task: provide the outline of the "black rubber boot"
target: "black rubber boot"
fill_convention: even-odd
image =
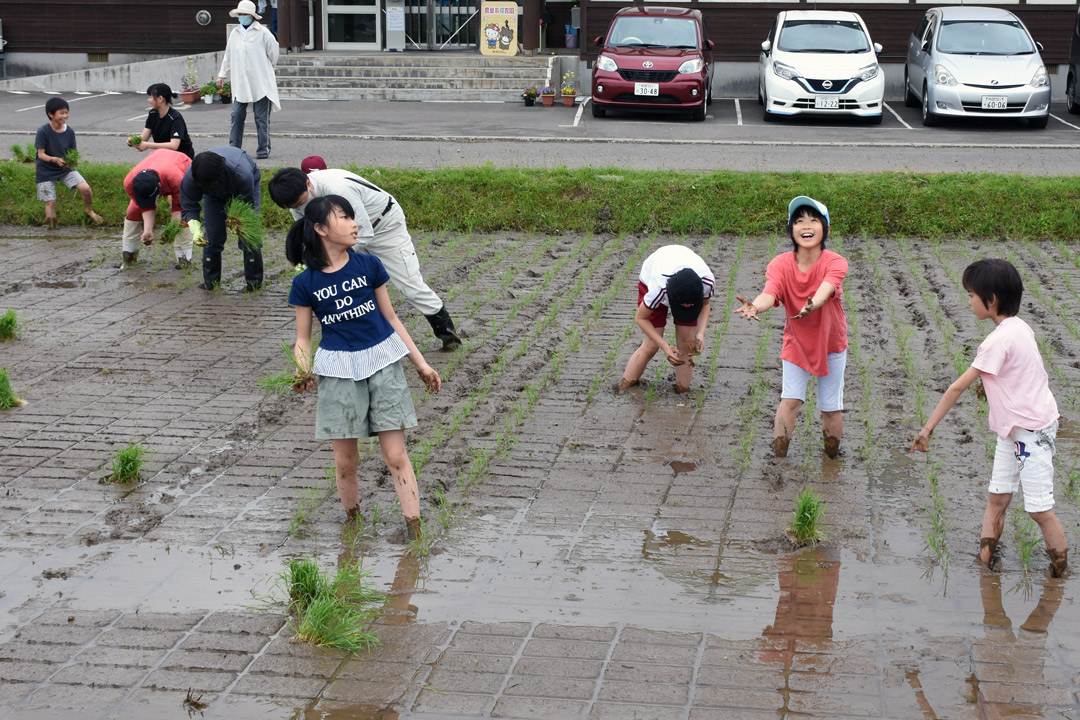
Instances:
[[[442,350],[446,352],[452,351],[461,347],[461,342],[459,338],[455,333],[455,328],[452,320],[444,305],[438,312],[432,315],[427,315],[426,317],[433,330],[433,334],[443,342]]]
[[[206,290],[211,290],[220,285],[221,273],[221,254],[211,254],[204,252],[202,261],[203,279],[202,288]]]
[[[243,253],[244,257],[245,287],[246,291],[251,292],[261,288],[263,284],[263,260],[261,251],[245,249]]]

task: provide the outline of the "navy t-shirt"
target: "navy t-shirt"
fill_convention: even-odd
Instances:
[[[35,148],[44,150],[49,157],[63,158],[69,149],[76,148],[75,132],[69,126],[65,126],[64,131],[59,133],[52,129],[51,124],[47,123],[38,128],[35,140]],[[73,170],[68,167],[62,167],[53,162],[44,162],[39,158],[36,162],[36,183],[60,180]]]
[[[361,351],[379,344],[394,334],[394,330],[377,306],[374,290],[388,282],[389,276],[380,260],[372,255],[349,252],[349,261],[336,272],[326,272],[309,268],[294,278],[288,300],[289,304],[298,307],[311,307],[322,328],[321,349],[336,351]]]

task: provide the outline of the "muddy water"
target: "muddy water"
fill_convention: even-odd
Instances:
[[[722,324],[722,298],[760,286],[771,239],[688,238],[732,288],[719,287],[715,324],[688,395],[673,395],[670,368],[649,366],[646,384],[617,395],[609,391],[638,340],[632,321],[636,267],[659,238],[417,236],[426,279],[445,297],[468,347],[458,355],[425,354],[446,381],[440,396],[415,395],[421,429],[408,433],[429,527],[438,528],[435,486],[457,511],[427,559],[404,556],[403,523],[376,447],[362,442],[361,505],[366,531],[356,544],[342,532],[343,511],[326,482],[330,448],[313,440],[314,397],[266,398],[253,381],[282,368],[280,345],[294,334],[284,262],[268,253],[269,290],[245,297],[238,254],[227,252],[224,292],[194,291],[194,271],[177,271],[158,259],[124,273],[111,267],[117,238],[56,237],[48,243],[14,235],[5,241],[0,292],[26,322],[17,341],[0,345],[0,356],[27,408],[0,414],[3,462],[0,472],[0,707],[14,717],[168,718],[190,709],[208,718],[663,717],[1069,717],[1077,715],[1080,614],[1071,577],[1049,580],[1041,547],[1025,571],[1012,517],[1002,540],[1003,573],[988,573],[974,561],[989,469],[984,415],[974,399],[964,398],[936,432],[930,457],[906,455],[919,420],[956,374],[951,356],[971,350],[989,330],[972,319],[956,277],[969,260],[1001,246],[834,239],[853,265],[844,296],[859,357],[849,357],[844,437],[838,459],[823,458],[819,419],[802,415],[785,460],[771,458],[772,404],[778,390],[779,321]],[[253,611],[288,557],[313,553],[329,568],[358,556],[388,599],[374,629],[383,646],[355,657],[295,643],[282,611]],[[1071,324],[1080,274],[1068,247],[1018,245],[1010,250],[1029,285],[1022,314],[1046,343],[1053,390],[1064,415],[1058,438],[1058,515],[1075,545],[1077,505],[1064,490],[1077,456],[1080,340]],[[824,545],[794,549],[783,533],[799,493],[808,483],[826,503]],[[124,488],[100,483],[114,449],[132,441],[151,448],[141,484]],[[934,476],[946,555],[927,548]],[[422,317],[400,302],[397,309],[424,350],[435,347]],[[421,443],[443,423],[445,441],[422,460]],[[768,390],[755,414],[746,413],[755,381]],[[731,271],[732,248],[742,242],[742,263]],[[611,285],[629,288],[603,300]]]

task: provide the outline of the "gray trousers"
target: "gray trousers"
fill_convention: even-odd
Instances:
[[[360,239],[353,248],[357,251],[377,256],[386,269],[391,281],[409,303],[426,316],[435,315],[443,306],[443,301],[425,282],[420,270],[418,258],[406,225],[404,214],[396,202],[388,214],[381,217],[372,240]]]
[[[270,155],[270,140],[268,127],[271,108],[270,100],[265,97],[252,103],[257,134],[257,155]],[[229,145],[236,148],[241,148],[247,112],[247,103],[235,102],[232,103],[231,127],[229,139]]]

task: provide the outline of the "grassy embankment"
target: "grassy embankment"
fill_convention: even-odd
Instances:
[[[430,171],[350,167],[394,194],[406,211],[410,227],[417,230],[465,231],[579,232],[761,235],[782,231],[787,201],[799,193],[814,196],[829,205],[834,232],[847,236],[1072,240],[1080,223],[1080,177],[1038,177],[984,174],[919,174],[901,173],[853,174],[627,171],[611,168],[569,170],[502,169],[488,166]],[[34,166],[0,160],[1,188],[6,201],[0,205],[0,224],[42,225],[44,205],[35,199]],[[95,207],[111,227],[120,227],[128,200],[121,187],[129,166],[83,162],[78,168],[94,189]],[[273,170],[263,173],[263,219],[267,229],[283,231],[290,221],[286,212],[274,206],[264,190]],[[81,202],[61,187],[58,209],[61,225],[78,225],[85,222]],[[164,201],[158,217],[165,217]]]

